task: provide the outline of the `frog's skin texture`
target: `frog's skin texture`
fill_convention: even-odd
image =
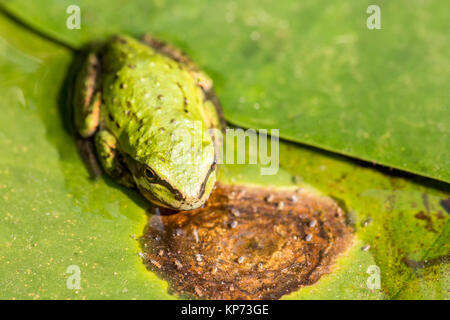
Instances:
[[[89,54],[76,79],[74,97],[74,121],[78,134],[84,139],[93,139],[97,156],[106,173],[122,184],[129,187],[137,187],[146,198],[156,205],[178,210],[188,210],[201,207],[208,198],[216,180],[216,157],[218,145],[208,128],[222,129],[220,108],[212,90],[212,81],[179,51],[148,36],[144,36],[142,42],[122,35],[111,38],[100,50]]]

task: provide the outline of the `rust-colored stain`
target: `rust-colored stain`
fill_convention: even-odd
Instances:
[[[450,255],[444,255],[432,259],[422,260],[418,260],[420,261],[410,259],[408,256],[404,256],[401,261],[413,269],[421,269],[432,266],[442,264],[449,264],[450,262]]]
[[[432,232],[436,233],[438,232],[434,229],[432,220],[430,216],[426,214],[422,211],[419,211],[415,216],[415,218],[426,221],[425,229],[430,232]]]
[[[213,299],[279,299],[282,295],[295,291],[301,287],[315,283],[324,273],[328,272],[337,254],[343,252],[351,240],[352,235],[350,227],[346,225],[345,214],[331,198],[314,195],[309,192],[283,189],[273,190],[257,187],[227,186],[218,184],[204,207],[191,211],[185,211],[170,215],[152,215],[141,241],[144,252],[142,254],[147,267],[171,283],[171,292],[192,298]]]

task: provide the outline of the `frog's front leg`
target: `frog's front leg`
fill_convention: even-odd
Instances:
[[[95,142],[97,154],[100,162],[106,173],[110,176],[116,181],[128,187],[134,187],[135,185],[134,181],[131,174],[123,162],[122,156],[117,148],[117,140],[110,132],[105,129],[100,129],[95,136]]]
[[[82,66],[79,74],[76,80],[74,95],[74,119],[76,128],[81,137],[87,138],[93,135],[98,127],[100,114],[101,100],[101,94],[99,90],[100,62],[96,53],[90,53]]]

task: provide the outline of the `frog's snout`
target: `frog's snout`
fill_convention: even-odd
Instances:
[[[203,182],[198,186],[194,188],[191,186],[186,186],[186,190],[176,190],[174,187],[167,183],[154,183],[150,185],[148,189],[139,187],[140,193],[151,202],[157,206],[168,208],[174,210],[190,210],[199,208],[206,202],[209,197],[216,180],[216,174],[215,169],[208,173],[208,174]],[[193,194],[191,189],[199,190]]]

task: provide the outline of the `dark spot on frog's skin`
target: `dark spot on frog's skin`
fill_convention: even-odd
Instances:
[[[136,67],[136,65],[132,64],[131,63],[128,67],[131,69],[135,69]]]
[[[122,83],[121,82],[120,87],[121,89],[125,89],[126,88],[126,84]]]
[[[125,44],[127,43],[126,39],[122,37],[118,36],[117,39],[120,43]]]
[[[166,130],[162,127],[160,128],[159,129],[160,132],[164,132]]]
[[[176,84],[182,93],[183,96],[184,110],[185,113],[188,113],[188,110],[185,108],[187,108],[188,100],[186,97],[186,95],[180,83],[177,82]]]
[[[171,119],[170,122],[172,124],[173,124],[177,121],[175,119]]]
[[[108,117],[110,121],[114,123],[117,127],[118,128],[120,129],[121,128],[119,123],[116,121],[115,120],[113,116],[111,115],[113,114],[108,113]]]

